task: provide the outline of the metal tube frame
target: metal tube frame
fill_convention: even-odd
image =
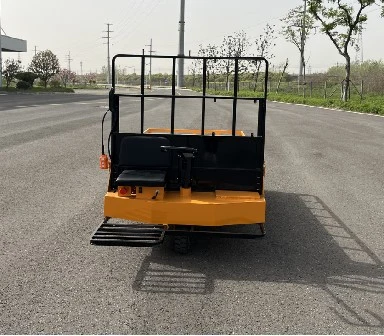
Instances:
[[[140,98],[140,114],[141,118],[140,127],[140,132],[144,133],[144,120],[145,98],[172,98],[171,109],[171,134],[174,134],[175,126],[175,111],[177,99],[202,99],[201,109],[202,107],[201,135],[204,135],[205,127],[206,103],[206,99],[221,100],[233,100],[232,119],[232,136],[236,136],[237,105],[239,100],[259,102],[258,117],[258,125],[257,136],[265,138],[265,122],[268,76],[268,69],[269,65],[267,60],[263,57],[205,57],[183,56],[138,55],[124,54],[118,54],[112,58],[112,86],[110,94],[110,108],[113,114],[118,113],[118,101],[112,97],[133,97]],[[168,59],[172,59],[172,91],[171,95],[164,95],[145,93],[145,64],[146,58]],[[202,95],[176,95],[176,61],[181,58],[194,60],[199,59],[203,61],[203,86]],[[234,61],[235,65],[234,80],[234,88],[232,96],[227,96],[207,95],[207,61],[212,60],[218,61],[222,59]],[[265,72],[263,97],[238,97],[239,85],[239,61],[265,62]],[[119,58],[137,58],[141,59],[141,83],[140,94],[116,94],[116,60]],[[118,126],[116,130],[116,123],[119,116],[112,118],[112,133],[119,132]]]

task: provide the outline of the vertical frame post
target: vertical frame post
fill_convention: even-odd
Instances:
[[[171,134],[174,134],[175,118],[175,106],[176,92],[175,88],[176,84],[176,57],[173,57],[172,70],[172,93],[171,112]]]
[[[264,140],[265,136],[265,129],[266,111],[266,99],[264,98],[260,98],[259,101],[258,121],[258,127],[257,136],[262,137]]]
[[[140,128],[142,134],[144,131],[144,117],[145,97],[145,56],[143,51],[143,55],[141,57],[141,110],[140,108],[141,119]]]
[[[265,99],[267,99],[268,89],[268,78],[269,64],[267,60],[265,59],[264,58],[265,66],[265,70],[264,74],[265,72],[264,83],[264,95]]]
[[[111,140],[111,158],[112,162],[116,162],[116,158],[117,154],[115,148],[115,135],[119,133],[119,96],[114,94],[114,89],[113,87],[110,91],[109,96],[109,108],[111,112],[111,135],[112,133]]]
[[[232,127],[232,136],[235,136],[236,132],[236,125],[237,111],[237,107],[238,87],[238,81],[239,77],[238,75],[239,67],[238,60],[236,57],[235,61],[235,65],[234,82],[234,87],[233,108]]]
[[[117,56],[113,57],[112,62],[112,80],[111,87],[114,88],[115,88],[115,65],[116,57]],[[109,81],[110,79],[110,72],[108,75]],[[111,65],[108,65],[108,69],[110,66]]]
[[[202,116],[201,131],[201,135],[204,135],[205,131],[205,123],[206,105],[206,95],[207,77],[207,73],[206,75],[207,67],[207,60],[205,57],[203,60],[203,81],[202,86],[203,84],[203,90],[202,95],[203,93],[202,104]]]

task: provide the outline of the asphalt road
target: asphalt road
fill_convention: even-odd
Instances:
[[[12,95],[0,96],[0,329],[0,334],[216,334],[220,333],[261,334],[384,334],[384,328],[384,150],[384,118],[308,107],[274,103],[268,103],[266,159],[267,235],[263,240],[250,241],[205,239],[199,241],[190,255],[184,256],[173,253],[167,244],[153,248],[100,247],[89,245],[89,237],[102,220],[102,203],[107,184],[107,173],[97,169],[100,150],[100,121],[108,103],[105,91],[97,95]],[[169,102],[165,99],[148,99],[145,126],[169,126]],[[176,127],[200,127],[199,111],[190,99],[178,103]],[[208,104],[212,109],[207,115],[207,127],[229,128],[231,111],[228,101]],[[122,130],[134,130],[138,125],[138,100],[122,101]],[[246,102],[240,108],[238,126],[248,133],[256,129],[255,105]]]

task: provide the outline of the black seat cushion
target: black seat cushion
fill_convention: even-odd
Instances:
[[[158,170],[124,170],[118,177],[116,180],[116,185],[121,186],[138,186],[159,187],[163,187],[165,184],[165,180],[166,172]]]

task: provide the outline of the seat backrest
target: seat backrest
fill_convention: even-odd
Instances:
[[[139,136],[125,136],[121,142],[119,156],[119,166],[123,166],[142,169],[155,168],[165,168],[170,166],[170,156],[168,152],[161,152],[161,146],[169,146],[170,144],[169,140],[165,137]]]

